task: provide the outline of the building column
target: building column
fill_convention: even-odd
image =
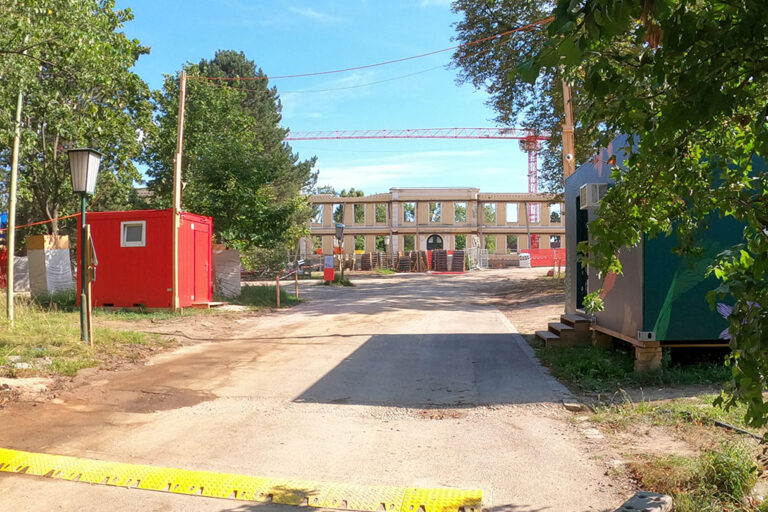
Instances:
[[[375,243],[376,235],[365,235],[365,252],[376,252],[376,250]]]

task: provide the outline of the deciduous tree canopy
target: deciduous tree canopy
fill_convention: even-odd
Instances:
[[[280,126],[280,102],[275,88],[269,86],[264,74],[240,52],[218,51],[213,61],[203,60],[198,64],[185,66],[189,76],[188,98],[184,139],[183,180],[186,184],[183,194],[183,208],[214,217],[214,230],[224,242],[242,249],[291,245],[304,231],[312,211],[302,193],[314,185],[316,174],[313,170],[314,159],[300,161],[284,141],[286,129]],[[179,85],[177,76],[168,76],[162,91],[156,92],[157,128],[149,138],[149,149],[145,159],[149,166],[149,185],[161,205],[170,205],[177,126]],[[201,76],[258,79],[227,81],[200,80]]]
[[[539,162],[540,185],[546,190],[561,192],[563,187],[562,144],[563,96],[561,73],[555,68],[543,70],[532,84],[513,71],[540,52],[547,39],[546,31],[537,26],[501,37],[473,43],[477,41],[546,19],[551,15],[552,3],[538,0],[506,0],[492,1],[454,0],[452,10],[463,18],[456,25],[458,42],[466,44],[456,49],[452,62],[459,70],[458,83],[471,83],[477,88],[486,90],[490,95],[489,105],[498,113],[495,121],[508,126],[516,126],[551,132],[551,141],[542,145]],[[591,148],[596,138],[595,131],[591,125],[577,123],[575,133],[577,166],[591,156]],[[578,112],[583,108],[576,84],[575,108]]]
[[[527,61],[517,65],[518,75],[533,82],[564,68],[568,79],[579,84],[579,122],[598,129],[604,142],[618,132],[634,135],[637,142],[623,170],[615,170],[616,184],[602,201],[598,220],[589,226],[593,242],[589,250],[590,263],[605,271],[621,269],[616,254],[620,247],[637,245],[643,233],[654,235],[678,234],[683,250],[696,251],[697,230],[704,229],[710,214],[732,217],[744,225],[744,243],[722,253],[711,265],[711,271],[722,283],[714,295],[734,305],[730,317],[733,375],[728,403],[739,399],[748,405],[748,419],[755,427],[768,423],[768,407],[763,398],[768,376],[768,171],[768,13],[762,0],[647,0],[638,3],[619,0],[558,0],[546,39]]]
[[[62,0],[40,0],[35,2],[11,0],[0,7],[0,99],[8,108],[0,109],[0,137],[8,142],[13,135],[16,99],[20,90],[24,93],[19,191],[19,216],[21,220],[54,219],[77,208],[72,194],[66,149],[77,146],[89,146],[104,152],[98,187],[104,194],[95,207],[114,209],[128,206],[133,183],[141,176],[132,162],[142,151],[142,135],[151,124],[151,107],[148,86],[130,70],[140,56],[148,52],[137,40],[129,40],[120,30],[132,17],[130,10],[115,10],[113,0],[88,0],[73,2]],[[3,145],[0,151],[0,167],[9,168],[10,145]],[[55,234],[60,226],[54,221],[48,229]]]

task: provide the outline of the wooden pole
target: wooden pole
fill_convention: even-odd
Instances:
[[[176,153],[174,159],[173,196],[173,229],[172,238],[173,242],[172,259],[172,308],[174,312],[178,312],[180,308],[179,291],[179,238],[181,207],[181,196],[182,188],[181,184],[182,170],[183,140],[185,111],[187,78],[186,71],[182,70],[179,80],[179,103],[177,137]]]
[[[563,159],[564,179],[568,177],[575,172],[575,147],[574,130],[573,107],[571,89],[564,79],[562,82],[565,119],[562,128],[562,143]]]
[[[14,301],[14,264],[15,242],[16,218],[17,188],[20,145],[21,133],[21,121],[23,101],[23,92],[19,90],[17,100],[15,124],[15,133],[13,143],[11,169],[9,188],[8,223],[7,230],[7,317],[9,325],[13,329],[15,320]]]
[[[279,275],[276,275],[276,306],[279,310],[280,306],[280,286]]]
[[[298,272],[298,268],[297,268],[294,274],[295,276],[295,295],[298,299],[299,295],[299,287]]]

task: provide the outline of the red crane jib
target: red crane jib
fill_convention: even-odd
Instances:
[[[298,132],[289,132],[284,140],[289,141],[318,140],[382,139],[508,139],[520,141],[520,148],[528,153],[528,193],[538,193],[538,172],[537,165],[539,142],[549,140],[551,134],[546,131],[516,128],[428,128],[426,129],[409,129],[389,130],[383,129],[314,131]],[[539,213],[537,204],[529,204],[529,217],[532,222],[538,222]]]

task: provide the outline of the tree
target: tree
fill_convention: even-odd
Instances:
[[[314,158],[302,161],[283,140],[287,130],[281,126],[281,105],[275,87],[270,88],[265,75],[242,52],[218,51],[212,61],[203,59],[199,64],[185,66],[189,76],[183,166],[183,179],[186,184],[183,196],[184,209],[213,217],[216,234],[223,241],[242,250],[254,248],[292,247],[300,237],[306,235],[307,223],[314,212],[301,192],[309,192],[315,183]],[[150,136],[145,160],[149,167],[149,184],[160,206],[170,206],[178,111],[178,77],[168,77],[162,90],[156,93],[154,100],[158,111],[157,128]],[[248,80],[219,81],[202,80],[201,76],[252,79]]]
[[[341,193],[338,195],[341,197],[364,197],[364,192],[361,190],[357,190],[353,187],[348,190],[342,189]]]
[[[102,196],[96,209],[128,207],[133,183],[142,177],[132,162],[142,151],[141,134],[150,128],[152,112],[147,85],[129,69],[149,50],[119,31],[132,16],[129,10],[115,10],[113,1],[89,0],[74,2],[62,0],[41,0],[36,2],[10,1],[0,8],[0,99],[4,105],[13,105],[20,89],[24,94],[18,207],[20,220],[54,219],[77,208],[77,202],[72,192],[66,148],[88,145],[101,151],[103,156],[97,189]],[[0,130],[3,140],[10,140],[14,122],[14,108],[1,110]],[[0,166],[8,167],[11,152],[4,148],[0,153]],[[60,225],[55,221],[48,225],[49,232],[57,234]]]
[[[546,39],[531,59],[517,66],[518,76],[537,81],[539,72],[552,73],[563,68],[568,79],[580,83],[580,122],[598,129],[603,143],[618,132],[634,135],[624,168],[613,172],[616,183],[602,200],[598,220],[590,224],[591,244],[587,247],[589,263],[604,272],[622,270],[616,254],[621,247],[637,245],[643,235],[677,234],[681,250],[702,253],[696,243],[697,233],[712,215],[732,217],[744,226],[744,242],[720,254],[710,265],[710,272],[722,282],[709,298],[733,301],[730,319],[732,379],[723,402],[729,406],[741,401],[747,405],[747,421],[755,427],[768,424],[768,406],[761,395],[768,384],[768,175],[766,164],[768,150],[768,41],[765,37],[768,17],[764,2],[757,0],[728,1],[666,0],[628,2],[621,0],[558,0]]]
[[[455,222],[466,222],[467,218],[467,208],[466,203],[454,203],[454,218]]]
[[[512,71],[539,53],[548,38],[543,30],[536,28],[473,44],[467,44],[545,19],[550,16],[551,3],[538,0],[500,0],[495,2],[467,0],[454,0],[452,10],[463,18],[456,25],[457,41],[465,45],[457,48],[453,56],[453,65],[459,69],[458,84],[472,83],[476,89],[485,89],[491,97],[488,103],[498,114],[495,121],[506,126],[518,126],[551,133],[551,140],[542,146],[539,153],[539,183],[544,189],[554,192],[561,192],[563,188],[562,140],[563,104],[562,76],[557,68],[545,69],[533,84]],[[590,125],[578,123],[575,128],[575,159],[577,167],[591,156],[591,148],[596,138],[596,130]],[[574,83],[574,108],[577,112],[584,108],[578,86]]]

